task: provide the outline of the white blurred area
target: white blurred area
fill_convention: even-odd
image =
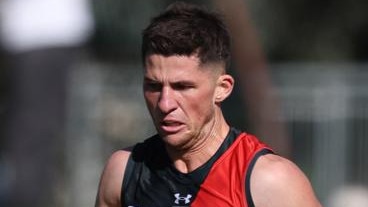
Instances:
[[[72,158],[68,160],[66,155],[75,152],[66,149],[69,140],[66,136],[66,128],[69,82],[71,73],[84,55],[84,48],[92,36],[94,29],[94,20],[89,0],[0,0],[0,47],[6,56],[6,79],[9,95],[6,102],[7,118],[3,140],[6,145],[4,152],[1,152],[0,167],[0,174],[5,175],[0,178],[0,182],[7,181],[7,186],[0,189],[0,206],[24,207],[71,206],[86,206],[74,201],[71,191],[77,184],[89,189],[96,188],[96,184],[89,186],[77,181],[71,183],[72,178],[78,170],[81,163],[71,166],[71,161],[81,156],[79,152],[84,152],[78,149]],[[90,195],[88,203],[93,204],[95,195]]]
[[[89,9],[89,0],[2,0],[0,3],[0,11],[1,27],[0,34],[2,38],[2,45],[8,50],[15,52],[29,51],[33,49],[49,47],[70,46],[78,45],[85,42],[91,34],[93,27],[93,19]]]
[[[368,205],[368,190],[366,187],[359,185],[348,185],[336,189],[331,195],[328,201],[328,203],[326,207],[363,207]]]

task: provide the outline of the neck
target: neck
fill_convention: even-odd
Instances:
[[[215,113],[215,117],[213,121],[209,123],[207,129],[203,129],[201,134],[197,137],[193,137],[192,139],[194,143],[187,148],[180,149],[167,147],[168,154],[177,170],[184,173],[188,173],[193,171],[205,163],[214,155],[221,145],[225,139],[229,131],[230,127],[226,122],[220,109]]]

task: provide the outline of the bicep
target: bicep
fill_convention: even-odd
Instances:
[[[319,207],[321,206],[314,193],[311,185],[308,179],[300,169],[292,162],[276,155],[267,155],[260,158],[255,165],[251,178],[251,193],[256,207],[286,207],[291,206],[306,207]]]
[[[129,158],[130,152],[121,150],[112,154],[106,164],[100,179],[99,187],[98,189],[95,207],[121,207],[121,190],[126,164]]]

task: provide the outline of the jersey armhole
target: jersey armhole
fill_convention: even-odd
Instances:
[[[129,156],[125,169],[123,179],[121,190],[121,206],[124,207],[125,200],[125,196],[124,189],[125,191],[128,187],[128,183],[132,176],[134,167],[133,168],[134,163],[132,157],[132,152]]]
[[[249,164],[246,174],[245,183],[245,194],[248,207],[255,207],[254,204],[251,194],[250,183],[250,177],[253,170],[255,164],[259,157],[268,154],[273,154],[273,151],[269,149],[265,148],[256,153],[253,158]]]

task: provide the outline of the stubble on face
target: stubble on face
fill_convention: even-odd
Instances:
[[[166,143],[173,147],[186,149],[199,142],[206,137],[215,135],[216,116],[215,110],[216,106],[213,100],[216,80],[210,70],[199,64],[199,59],[195,56],[174,56],[166,57],[159,55],[152,55],[147,58],[146,64],[145,75],[144,91],[146,102],[158,132]]]

